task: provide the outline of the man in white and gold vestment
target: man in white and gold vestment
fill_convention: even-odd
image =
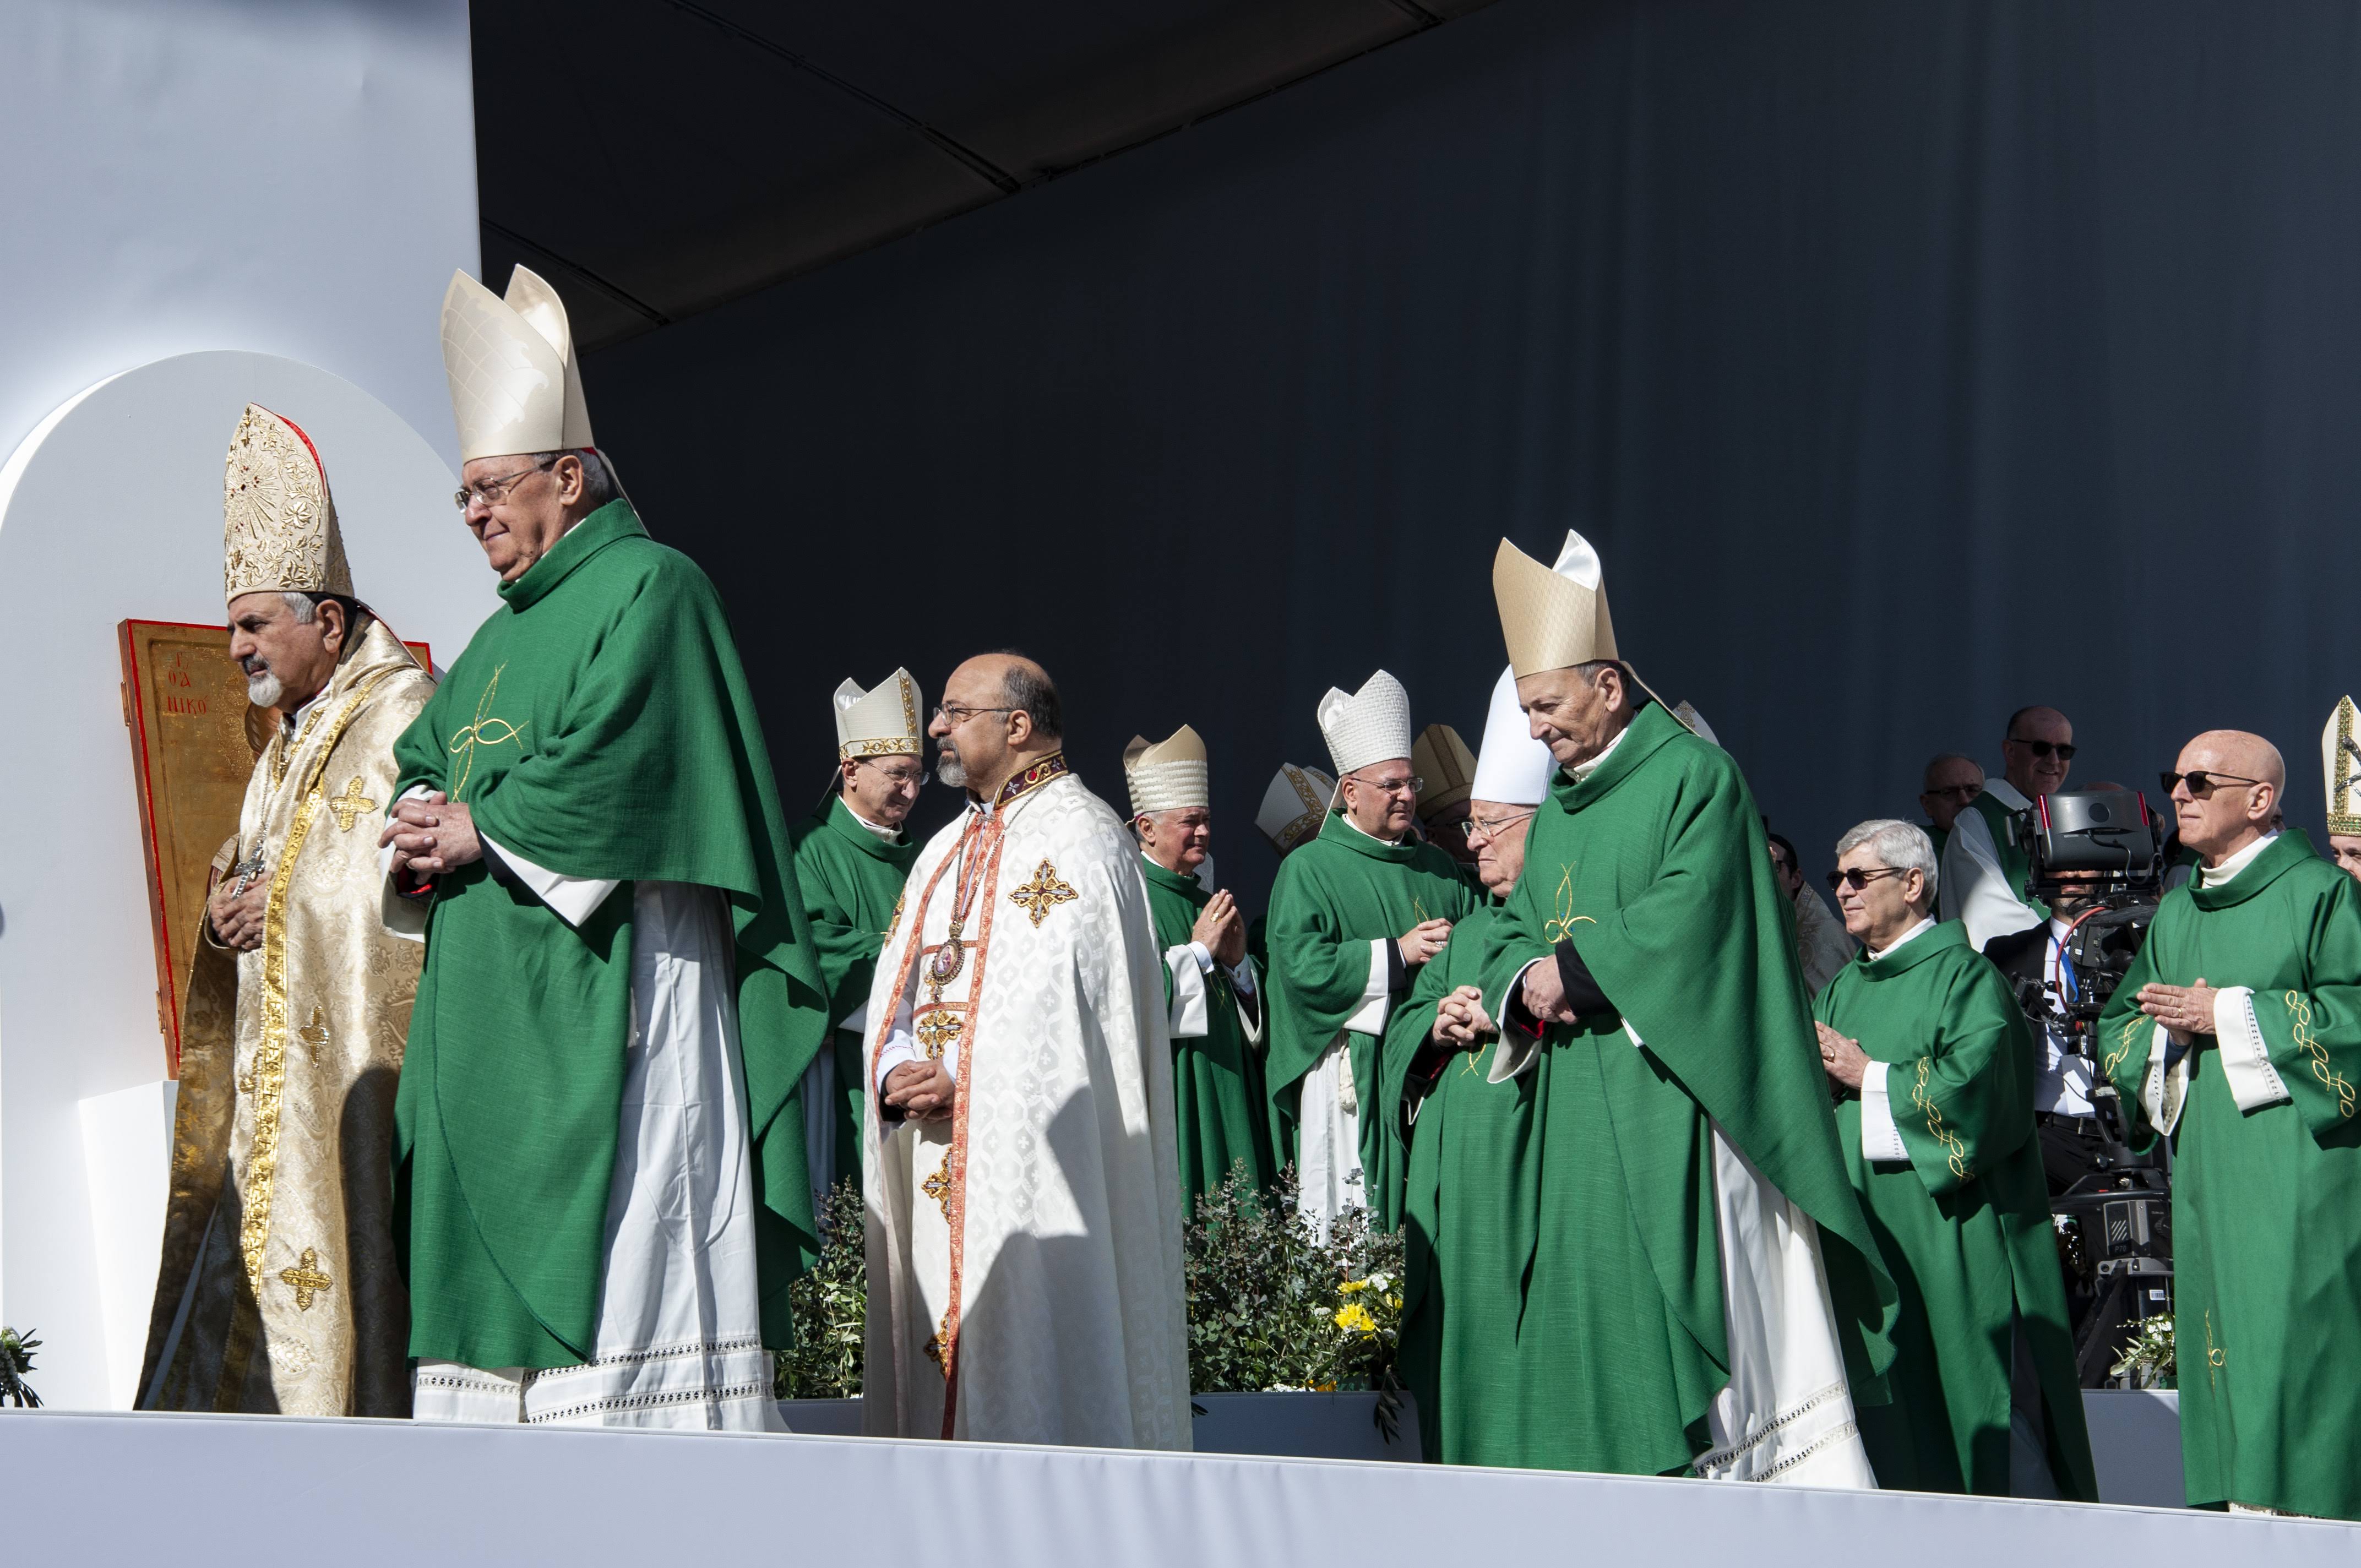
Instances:
[[[392,743],[424,705],[434,681],[387,626],[357,600],[324,470],[310,440],[291,420],[249,404],[232,439],[225,484],[225,577],[231,653],[247,676],[249,700],[283,716],[248,780],[236,837],[218,853],[187,987],[168,1212],[139,1403],[142,1409],[382,1416],[409,1414],[408,1305],[391,1247],[390,1144],[395,1091],[420,964],[420,948],[384,931],[377,841],[393,782]]]
[[[1191,1432],[1180,1240],[1182,1221],[1163,968],[1133,842],[1121,817],[1067,769],[1056,690],[1037,663],[1012,654],[970,659],[950,676],[931,723],[943,782],[966,790],[969,808],[920,851],[890,927],[868,1004],[866,1158],[868,1304],[863,1410],[869,1434],[1187,1450]]]

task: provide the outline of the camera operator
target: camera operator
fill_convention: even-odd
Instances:
[[[2276,829],[2285,770],[2276,748],[2251,733],[2213,730],[2195,738],[2165,777],[2186,848],[2199,858],[2197,877],[2162,898],[2146,940],[2097,1025],[2100,1068],[2124,1100],[2176,1145],[2171,1209],[2180,1402],[2188,1502],[2361,1519],[2361,886],[2316,855],[2302,833]]]
[[[2017,709],[2004,729],[2004,778],[1986,781],[1984,788],[1955,819],[1943,849],[1938,871],[1941,917],[1963,922],[1971,946],[1982,951],[1994,937],[2041,927],[2048,913],[2029,893],[2030,868],[2021,817],[2039,795],[2064,789],[2074,751],[2072,724],[2057,709],[2037,706]]]

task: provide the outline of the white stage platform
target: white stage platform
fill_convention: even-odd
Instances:
[[[1547,1563],[1742,1562],[1758,1568],[1904,1561],[1917,1568],[2087,1561],[2210,1568],[2254,1557],[2283,1568],[2353,1563],[2361,1526],[2098,1505],[2077,1506],[1349,1461],[1094,1451],[842,1438],[420,1426],[394,1421],[10,1411],[0,1413],[0,1474],[8,1476],[7,1559],[25,1563],[333,1563],[338,1567],[865,1561],[899,1548],[952,1552],[968,1568],[1202,1568],[1205,1564]]]

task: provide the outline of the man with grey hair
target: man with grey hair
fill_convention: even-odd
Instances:
[[[2030,1042],[2025,1015],[1998,970],[1969,947],[1961,927],[1932,918],[1938,877],[1932,844],[1919,827],[1893,818],[1860,823],[1839,840],[1831,882],[1846,927],[1867,949],[1822,992],[1814,1007],[1821,1062],[1842,1101],[1837,1119],[1850,1175],[1906,1307],[1895,1329],[1891,1405],[1860,1410],[1860,1425],[1881,1486],[1891,1488],[2097,1500],[2033,1115]]]

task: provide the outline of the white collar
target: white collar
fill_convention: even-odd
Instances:
[[[2210,888],[2219,887],[2232,881],[2279,837],[2279,831],[2276,829],[2263,835],[2243,849],[2227,857],[2219,866],[2212,868],[2198,867],[2199,885]]]
[[[1376,843],[1389,847],[1400,847],[1407,838],[1389,840],[1381,839],[1360,828],[1352,820],[1348,812],[1340,811],[1336,814],[1347,828]]]
[[[1584,762],[1575,764],[1565,770],[1574,783],[1580,784],[1602,765],[1631,732],[1631,724],[1627,724],[1598,754]]]
[[[899,828],[879,824],[867,818],[851,806],[850,801],[840,795],[840,799],[848,814],[853,817],[858,824],[888,844],[897,844],[901,839],[902,834]]]
[[[2022,812],[2031,808],[2032,801],[2015,788],[2004,776],[1993,776],[1986,779],[1985,793],[1992,795],[2004,808],[2013,812]]]
[[[1896,951],[1923,934],[1934,929],[1938,923],[1933,916],[1925,917],[1903,934],[1885,948],[1871,950],[1868,955],[1870,961],[1876,961]]]
[[[291,738],[300,732],[302,722],[326,694],[327,686],[324,684],[319,692],[297,708],[286,714],[282,720],[283,726]]]

